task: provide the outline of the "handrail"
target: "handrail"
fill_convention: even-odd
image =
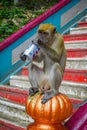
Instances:
[[[56,4],[43,13],[39,16],[35,18],[28,23],[23,27],[19,29],[19,30],[7,37],[4,41],[0,42],[0,50],[2,50],[8,46],[9,45],[13,43],[11,42],[13,42],[24,34],[35,26],[41,22],[49,16],[54,13],[65,5],[69,2],[71,1],[69,0],[62,0]]]

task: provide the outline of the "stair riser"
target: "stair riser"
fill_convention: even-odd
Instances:
[[[80,40],[78,41],[83,40],[87,40],[87,33],[85,34],[69,34],[63,35],[64,40],[65,42],[68,41],[73,41]]]
[[[67,57],[71,58],[69,57],[73,58],[77,57],[81,58],[79,57],[83,57],[87,56],[87,49],[68,49],[67,52]]]
[[[87,22],[79,22],[78,25],[80,27],[86,27],[87,26]]]
[[[9,99],[16,102],[17,103],[24,104],[24,106],[26,101],[28,94],[29,96],[29,91],[24,89],[20,89],[19,87],[14,87],[10,86],[12,87],[4,85],[0,85],[0,95],[1,97]]]
[[[27,97],[28,96],[21,93],[22,94],[18,94],[16,91],[15,93],[10,91],[9,92],[9,93],[3,90],[2,92],[0,89],[0,96],[14,101],[18,103],[25,104]]]
[[[65,70],[63,78],[63,80],[65,80],[77,82],[83,82],[87,83],[87,71],[85,72],[86,71],[81,72],[83,71],[79,72],[81,71],[76,71],[70,70],[72,71],[68,70]]]
[[[14,129],[7,127],[3,125],[0,125],[0,130],[14,130]],[[16,128],[15,130],[17,130]]]
[[[24,128],[20,126],[19,127],[16,123],[15,125],[14,122],[12,122],[5,120],[1,118],[0,119],[0,130],[26,130],[26,128]]]

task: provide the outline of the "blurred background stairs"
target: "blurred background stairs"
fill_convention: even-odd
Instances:
[[[60,92],[65,93],[70,99],[73,102],[79,103],[80,102],[86,98],[87,98],[87,16],[85,16],[83,21],[79,21],[81,22],[77,23],[77,26],[73,28],[71,28],[69,33],[63,35],[66,49],[67,49],[67,58],[66,67],[62,82],[60,88]],[[18,75],[11,76],[8,85],[0,85],[0,130],[25,130],[27,125],[30,123],[28,122],[33,122],[33,119],[26,114],[25,111],[25,105],[28,94],[29,87],[31,86],[28,80],[28,67],[26,66],[24,66],[21,71]],[[73,112],[77,111],[75,110],[75,108]]]

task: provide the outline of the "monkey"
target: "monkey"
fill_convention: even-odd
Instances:
[[[39,91],[44,95],[42,99],[42,103],[44,103],[59,92],[59,86],[60,86],[63,75],[65,69],[66,61],[66,49],[65,49],[63,37],[56,31],[56,27],[51,24],[41,24],[38,29],[37,34],[37,41],[40,47],[41,48],[39,52],[33,60],[37,62],[45,61],[44,62],[43,69],[40,68],[33,63],[30,63],[28,68],[29,74],[29,80],[32,86],[29,90],[29,94],[32,96],[33,95],[37,92]],[[74,108],[77,108],[87,103],[87,98],[80,103],[74,103],[72,104]],[[25,61],[27,57],[21,53],[20,58],[24,61]]]
[[[40,62],[43,61],[43,67],[42,69],[40,68],[32,62],[30,63],[28,68],[29,74],[29,80],[32,86],[29,90],[29,94],[32,95],[40,90],[39,89],[39,88],[43,91],[44,95],[42,98],[41,102],[44,103],[46,102],[55,95],[59,93],[59,87],[61,83],[63,75],[65,69],[66,59],[66,50],[64,45],[64,41],[62,35],[61,35],[56,31],[56,27],[54,25],[50,24],[40,24],[39,29],[38,27],[37,33],[38,45],[40,46],[40,50],[37,55],[34,59],[34,61]]]
[[[66,50],[64,45],[64,41],[62,35],[58,32],[57,31],[55,26],[49,23],[44,23],[46,24],[40,24],[37,30],[36,34],[37,44],[39,45],[40,49],[38,53],[33,59],[33,61],[29,64],[28,69],[29,73],[28,77],[32,87],[29,90],[29,95],[31,96],[35,94],[36,92],[41,91],[41,92],[43,95],[41,101],[41,103],[45,103],[51,98],[59,93],[59,87],[61,83],[63,75],[65,69],[66,61]],[[34,61],[40,63],[42,61],[43,61],[43,65],[42,69],[32,62]],[[26,59],[25,57],[24,59]],[[21,57],[22,59],[22,56]]]

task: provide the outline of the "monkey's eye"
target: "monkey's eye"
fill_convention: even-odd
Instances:
[[[49,35],[49,33],[47,32],[43,32],[44,35]]]
[[[42,34],[43,32],[43,30],[38,30],[38,33]]]

